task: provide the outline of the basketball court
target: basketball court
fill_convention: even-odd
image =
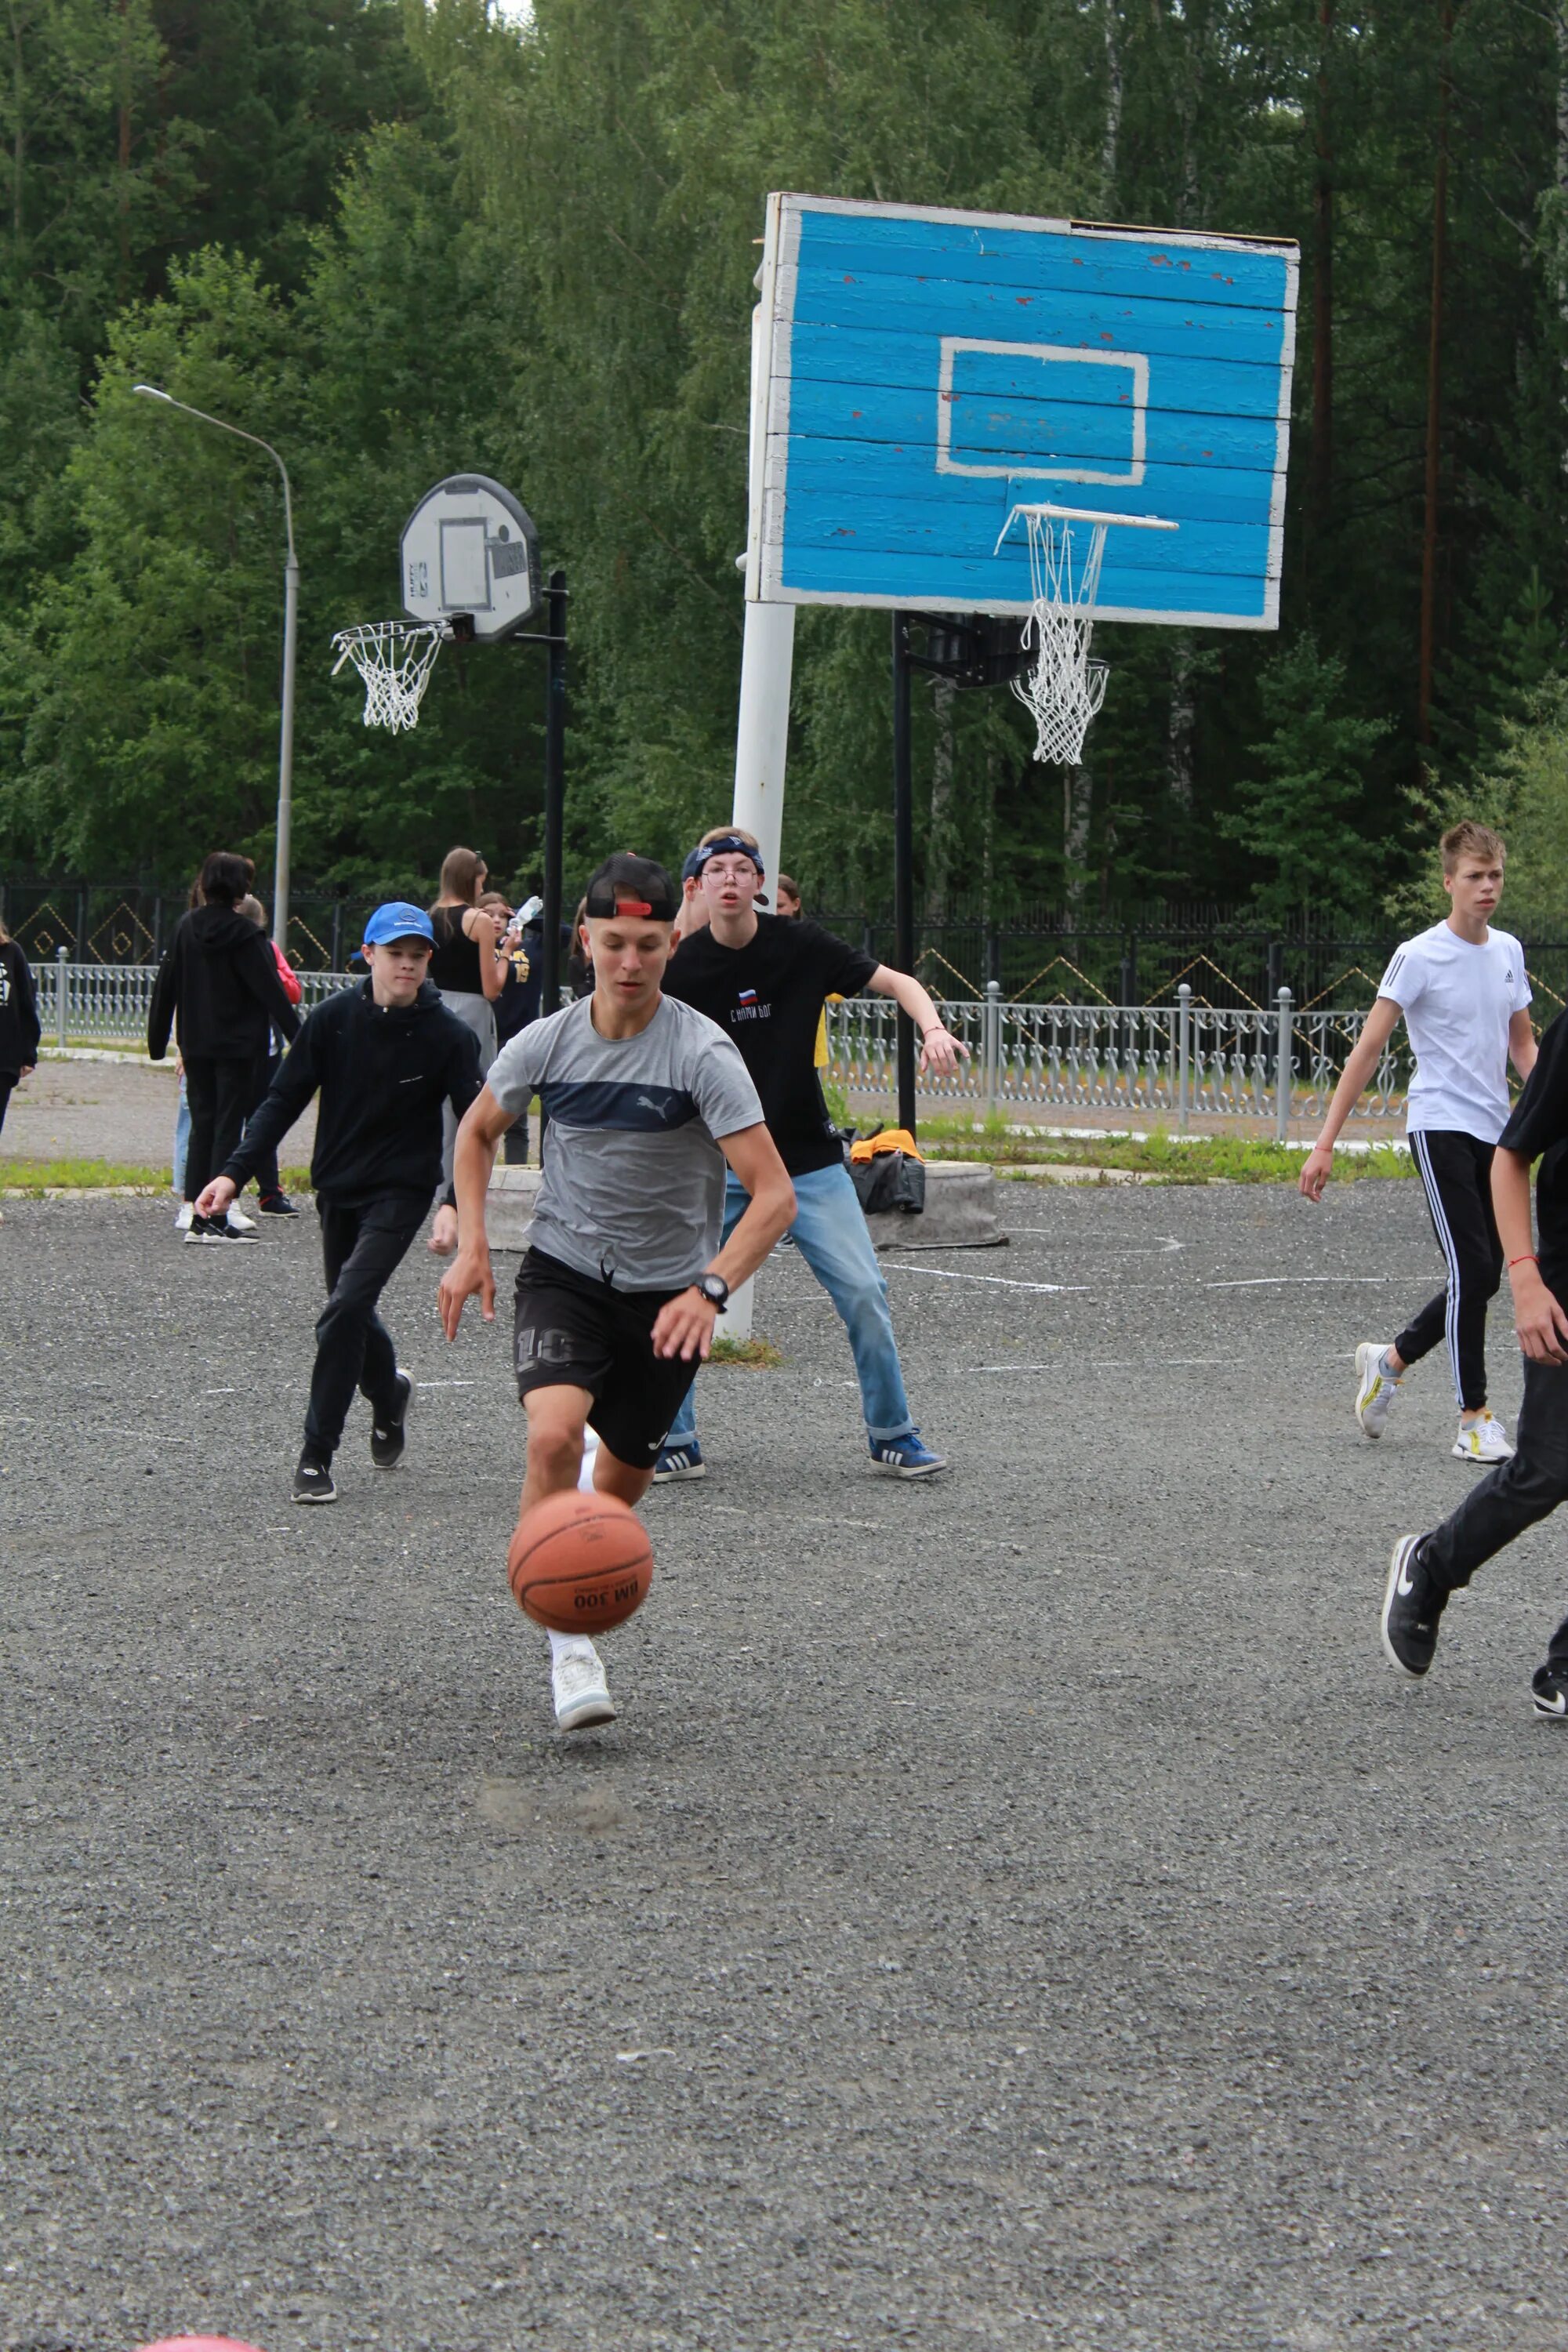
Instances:
[[[1464,1491],[1441,1368],[1423,1371],[1380,1449],[1352,1425],[1350,1354],[1438,1272],[1413,1186],[1363,1184],[1311,1211],[1283,1187],[1024,1192],[1010,1247],[890,1266],[910,1394],[952,1473],[915,1488],[871,1477],[857,1434],[848,1354],[830,1305],[788,1252],[758,1287],[783,1370],[706,1375],[707,1482],[648,1498],[658,1572],[647,1607],[605,1645],[621,1720],[595,1737],[555,1734],[542,1653],[504,1583],[521,1445],[500,1329],[440,1340],[431,1264],[411,1255],[389,1307],[419,1385],[405,1469],[373,1476],[363,1415],[351,1423],[335,1511],[291,1511],[286,1497],[320,1287],[312,1222],[209,1268],[199,1306],[159,1202],[7,1202],[0,1319],[28,1356],[5,1407],[6,2024],[0,2049],[7,2129],[0,2341],[16,2352],[115,2352],[177,2329],[220,2329],[279,2351],[578,2344],[604,2347],[1004,2345],[1124,2348],[1559,2346],[1568,2319],[1554,2252],[1565,2145],[1557,1846],[1568,1748],[1530,1712],[1527,1676],[1568,1590],[1552,1527],[1517,1545],[1455,1609],[1429,1685],[1404,1686],[1384,1664],[1375,1630],[1387,1543]],[[1500,1411],[1512,1419],[1518,1375],[1501,1317],[1491,1344]]]

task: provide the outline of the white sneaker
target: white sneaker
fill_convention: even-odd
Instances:
[[[1358,1345],[1355,1351],[1358,1387],[1354,1407],[1355,1418],[1364,1435],[1373,1441],[1382,1437],[1400,1381],[1383,1370],[1385,1343],[1364,1342]]]
[[[190,1229],[194,1213],[194,1204],[187,1201],[183,1203],[176,1216],[175,1223],[177,1232],[186,1232]]]
[[[590,1643],[582,1652],[566,1654],[552,1666],[552,1696],[558,1727],[564,1732],[616,1720],[616,1709],[609,1696],[604,1665]]]
[[[235,1204],[229,1207],[226,1215],[226,1222],[231,1231],[240,1233],[255,1232],[256,1222]]]
[[[1468,1461],[1494,1465],[1513,1457],[1514,1450],[1502,1423],[1488,1410],[1477,1420],[1468,1423],[1461,1423],[1452,1451],[1455,1456]]]

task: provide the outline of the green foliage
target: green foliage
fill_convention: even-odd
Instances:
[[[277,751],[282,518],[265,457],[130,396],[142,375],[275,441],[293,474],[302,573],[295,863],[320,880],[423,889],[444,847],[467,836],[520,886],[537,871],[542,664],[528,650],[442,656],[419,730],[396,740],[362,729],[355,685],[328,673],[332,630],[397,610],[393,546],[407,509],[442,472],[477,466],[513,483],[572,583],[569,855],[574,868],[621,841],[671,858],[730,802],[740,646],[752,278],[769,188],[1300,236],[1305,257],[1282,596],[1287,637],[1104,627],[1111,689],[1076,776],[1034,765],[1026,719],[1006,693],[915,699],[925,888],[1005,913],[1043,896],[1093,912],[1145,893],[1244,900],[1275,924],[1326,899],[1347,922],[1424,878],[1436,816],[1490,795],[1518,805],[1513,887],[1537,905],[1563,887],[1544,782],[1568,593],[1568,219],[1554,146],[1565,78],[1548,11],[1470,0],[1455,16],[1433,604],[1436,667],[1428,742],[1415,742],[1439,58],[1428,13],[1323,11],[1315,0],[542,0],[505,16],[484,0],[11,0],[0,100],[0,853],[178,877],[219,835],[268,856]],[[885,901],[890,873],[887,616],[806,611],[798,625],[786,859],[819,905]],[[1331,223],[1335,296],[1316,351],[1315,234]],[[1318,441],[1313,383],[1332,387],[1331,437]]]
[[[1384,721],[1358,717],[1346,709],[1346,664],[1336,656],[1323,656],[1308,633],[1283,648],[1263,670],[1258,690],[1269,734],[1252,748],[1258,769],[1237,783],[1238,811],[1221,819],[1221,830],[1242,844],[1266,870],[1252,892],[1257,911],[1273,926],[1289,927],[1330,893],[1337,919],[1359,921],[1371,907],[1379,853],[1354,823],[1370,755],[1387,730]]]

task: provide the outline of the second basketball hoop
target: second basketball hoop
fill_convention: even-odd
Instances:
[[[1031,581],[1031,608],[1023,640],[1032,657],[1026,671],[1012,680],[1013,690],[1036,719],[1036,760],[1073,766],[1081,761],[1088,727],[1103,703],[1109,675],[1107,664],[1091,656],[1094,619],[1107,530],[1110,527],[1171,531],[1178,526],[1163,519],[1037,503],[1014,505],[995,544],[998,552],[1021,519],[1027,530]]]

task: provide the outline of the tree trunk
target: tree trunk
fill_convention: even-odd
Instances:
[[[1106,70],[1106,94],[1101,160],[1101,207],[1108,217],[1113,215],[1124,89],[1119,15],[1121,0],[1101,0]]]
[[[1431,741],[1431,704],[1435,663],[1439,529],[1442,322],[1446,278],[1451,50],[1455,12],[1454,0],[1441,0],[1436,161],[1435,173],[1425,464],[1425,516],[1423,542],[1416,732],[1420,744]]]
[[[1092,801],[1092,776],[1089,769],[1080,763],[1063,769],[1063,842],[1065,898],[1075,919],[1081,907],[1086,885]]]
[[[1331,115],[1331,56],[1334,27],[1335,0],[1321,0],[1316,100],[1313,244],[1314,258],[1312,411],[1310,506],[1313,525],[1320,529],[1328,521],[1332,499],[1333,452],[1333,158]]]
[[[120,258],[119,299],[122,306],[130,298],[131,243],[130,220],[132,139],[132,92],[130,31],[130,0],[120,0],[120,82],[118,164],[119,174],[118,199]]]
[[[927,858],[927,921],[939,923],[943,918],[951,866],[954,754],[954,705],[956,690],[952,679],[939,678],[933,684],[934,731]]]
[[[1171,797],[1184,819],[1192,816],[1194,797],[1194,741],[1195,723],[1195,691],[1194,682],[1194,644],[1191,632],[1184,629],[1173,633],[1171,681],[1167,733],[1167,781]]]
[[[15,257],[19,266],[22,260],[24,237],[24,193],[26,142],[24,128],[26,97],[23,15],[16,0],[12,0],[11,21],[13,42],[13,110],[12,200],[12,233]]]

